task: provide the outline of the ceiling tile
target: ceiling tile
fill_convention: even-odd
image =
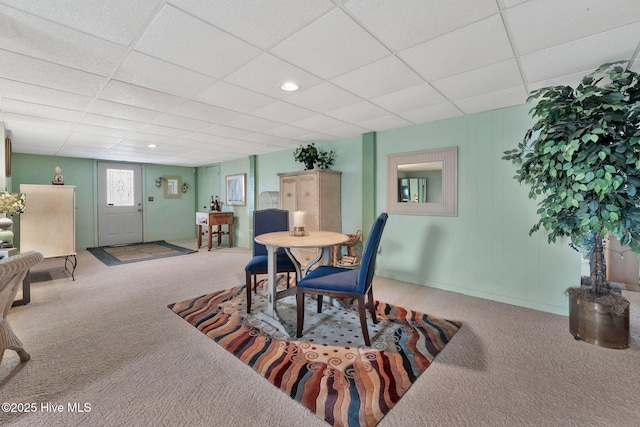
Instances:
[[[630,58],[640,41],[640,23],[596,35],[525,55],[521,56],[521,64],[526,80],[532,82],[549,79],[557,76],[573,74],[584,70],[586,74],[604,63]]]
[[[282,138],[276,136],[260,133],[253,133],[240,138],[244,141],[253,142],[261,144],[274,144],[282,140]]]
[[[99,98],[119,103],[125,104],[156,111],[163,111],[171,108],[185,101],[185,98],[180,97],[154,90],[115,80],[111,80],[100,93]]]
[[[365,101],[328,112],[325,114],[348,123],[356,123],[389,115],[389,112],[377,106]]]
[[[219,136],[209,134],[200,132],[193,132],[184,138],[190,141],[195,141],[204,142],[210,144],[222,144],[230,139],[230,138]]]
[[[314,112],[282,101],[275,101],[275,102],[251,111],[250,114],[256,116],[282,123],[288,123],[308,117],[309,117],[315,114]]]
[[[414,123],[418,124],[460,116],[464,114],[457,107],[450,103],[446,102],[402,113],[400,116]]]
[[[536,82],[530,83],[527,87],[528,92],[536,90],[540,88],[552,86],[569,86],[576,87],[580,83],[582,79],[588,72],[580,72],[551,79],[541,80]]]
[[[290,62],[306,70],[312,70],[317,75],[325,79],[329,79],[372,62],[389,54],[389,50],[382,45],[341,10],[337,9],[318,19],[310,25],[271,49],[273,54]]]
[[[248,130],[217,124],[209,128],[203,130],[202,132],[213,135],[216,135],[228,138],[238,138],[253,132]]]
[[[331,139],[329,135],[317,133],[309,133],[311,134],[304,135],[295,139],[298,141],[303,142],[308,144],[311,143],[317,143],[326,141]]]
[[[34,85],[5,79],[0,79],[0,97],[7,99],[13,99],[38,104],[54,106],[61,108],[83,111],[87,108],[91,101],[90,97],[85,96]]]
[[[428,80],[434,80],[457,74],[505,60],[514,56],[503,24],[499,14],[419,45],[400,52],[399,55],[415,70]]]
[[[232,1],[220,0],[209,0],[205,2],[198,0],[173,0],[172,4],[211,23],[216,26],[236,36],[262,48],[267,48],[298,30],[336,5],[327,0],[262,0],[258,2],[254,0],[236,0]]]
[[[125,82],[181,97],[190,98],[214,83],[215,80],[210,77],[164,61],[136,52],[131,52],[115,74],[114,78]]]
[[[446,1],[436,0],[405,0],[400,2],[384,0],[350,0],[344,4],[349,13],[384,43],[395,50],[401,50],[432,39],[499,12],[495,0],[450,0]]]
[[[456,101],[456,105],[466,114],[469,114],[511,106],[524,104],[526,102],[527,94],[523,86],[515,87],[467,98]]]
[[[96,135],[109,136],[113,137],[122,138],[130,134],[131,132],[130,130],[126,130],[101,126],[90,125],[81,123],[76,126],[74,130],[75,132],[88,133],[86,134]]]
[[[271,129],[280,125],[280,123],[248,115],[242,115],[228,122],[227,124],[232,127],[237,127],[243,129],[251,130],[257,132],[262,132]]]
[[[528,1],[518,6],[504,11],[505,22],[510,28],[517,51],[521,55],[544,49],[604,32],[640,21],[640,6],[637,0],[616,0],[612,2],[604,2],[600,0],[582,0],[578,2],[550,0]],[[632,41],[638,42],[637,35]]]
[[[105,78],[97,75],[88,73],[63,66],[6,51],[0,51],[0,78],[4,78],[17,81],[69,92],[93,97],[105,82]]]
[[[307,72],[300,69],[268,54],[263,54],[258,57],[223,80],[278,99],[284,97],[289,94],[279,88],[284,82],[291,81],[296,82],[302,89],[320,83],[320,79]]]
[[[62,127],[52,127],[48,122],[46,127],[37,126],[37,123],[23,122],[14,122],[9,129],[11,130],[12,148],[19,148],[22,153],[22,147],[31,146],[45,147],[56,150],[64,144],[70,133],[70,129],[66,129]]]
[[[296,138],[309,133],[309,129],[303,129],[298,127],[287,125],[281,125],[267,130],[266,129],[265,133],[276,136],[284,138]]]
[[[5,123],[5,127],[10,130],[20,127],[27,129],[31,126],[38,128],[58,129],[64,131],[70,131],[77,125],[73,122],[64,121],[35,116],[16,114],[8,112],[4,112]]]
[[[152,124],[147,124],[137,130],[142,133],[153,134],[163,136],[167,136],[175,138],[180,138],[189,135],[190,131]]]
[[[76,146],[65,144],[54,154],[58,156],[71,157],[77,157],[92,158],[101,154],[104,150],[103,148]]]
[[[450,100],[456,100],[475,96],[518,86],[523,86],[523,81],[515,58],[495,64],[491,65],[454,76],[438,80],[432,82],[432,85],[441,92],[444,96]]]
[[[170,5],[165,5],[135,46],[136,50],[212,77],[220,78],[225,76],[260,53],[259,49],[247,43],[216,28],[209,24]]]
[[[162,114],[161,112],[109,101],[96,99],[88,110],[88,112],[106,116],[132,120],[142,122],[149,122]]]
[[[370,99],[371,102],[389,111],[396,113],[413,110],[439,103],[445,102],[447,100],[429,84],[422,84],[385,95]]]
[[[98,148],[102,149],[107,148],[115,144],[121,140],[121,138],[109,136],[91,134],[80,132],[75,131],[70,135],[66,141],[65,146]]]
[[[12,146],[13,151],[19,153],[41,155],[47,155],[52,156],[56,155],[58,151],[58,147],[50,147],[45,145],[29,144],[14,143]],[[46,135],[37,135],[32,131],[27,133],[30,134],[28,139],[31,141],[41,141],[46,138]]]
[[[136,131],[129,134],[126,139],[128,141],[139,141],[147,145],[150,143],[161,144],[163,145],[171,143],[175,138],[171,136],[160,135]]]
[[[13,113],[28,116],[34,116],[70,122],[77,122],[81,118],[83,113],[75,110],[71,110],[54,107],[19,101],[8,99],[3,99],[3,110],[6,113]]]
[[[107,127],[120,129],[127,130],[135,130],[140,128],[145,123],[120,118],[112,117],[89,113],[86,113],[82,118],[81,123],[90,125]]]
[[[314,86],[300,90],[291,95],[284,98],[287,102],[321,113],[354,104],[362,101],[361,98],[338,87],[328,82],[323,82]]]
[[[243,114],[237,112],[222,108],[194,101],[188,101],[170,110],[171,113],[188,118],[192,118],[208,122],[210,127],[214,123],[227,123],[241,116]]]
[[[423,83],[425,81],[408,67],[394,55],[392,55],[338,77],[332,79],[332,83],[362,97],[367,99],[387,94]]]
[[[104,76],[108,76],[116,67],[124,57],[126,51],[124,47],[51,22],[5,6],[0,14],[0,48],[77,69]],[[23,31],[26,26],[31,31]]]
[[[212,123],[200,120],[193,119],[173,114],[165,113],[157,118],[151,122],[151,124],[173,128],[178,129],[182,129],[192,131],[198,131],[210,127]]]
[[[106,39],[124,46],[129,45],[145,25],[154,12],[161,0],[130,1],[126,0],[109,0],[93,1],[59,0],[53,2],[37,0],[2,0],[2,3],[81,31]]]
[[[327,130],[326,129],[325,133],[336,138],[347,138],[361,135],[368,132],[370,130],[353,125],[347,125]]]
[[[208,88],[198,94],[195,99],[205,103],[232,110],[245,113],[273,102],[275,98],[236,86],[223,81],[218,81]]]
[[[316,115],[300,120],[292,122],[291,125],[299,127],[305,129],[312,130],[318,132],[323,132],[327,129],[331,129],[342,126],[346,125],[346,123],[337,119],[323,115]]]
[[[358,125],[364,128],[369,129],[375,131],[381,131],[398,128],[405,127],[411,125],[412,123],[402,118],[395,115],[390,115],[385,117],[377,118],[372,120],[368,120],[363,122],[359,122]]]

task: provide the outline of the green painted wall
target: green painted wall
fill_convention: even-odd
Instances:
[[[529,238],[528,231],[537,219],[535,203],[527,198],[527,189],[513,179],[515,167],[501,159],[503,151],[513,147],[521,140],[530,124],[526,105],[377,133],[377,207],[379,212],[386,211],[386,154],[458,146],[458,195],[459,211],[457,217],[391,215],[382,239],[376,274],[406,281],[561,314],[567,314],[566,288],[577,284],[580,278],[580,256],[564,242],[553,245],[547,244],[546,235],[539,232]]]
[[[65,184],[76,186],[76,242],[77,249],[97,246],[97,232],[98,228],[97,211],[97,160],[13,153],[12,191],[19,191],[20,184],[51,184],[55,167],[59,166],[62,170]],[[156,189],[154,179],[164,175],[178,175],[191,186],[195,181],[194,169],[184,167],[143,164],[143,236],[145,241],[162,240],[173,240],[196,237],[194,226],[195,220],[194,206],[196,192],[191,189],[179,199],[164,199],[162,187]],[[15,221],[16,242],[19,246],[19,215]],[[153,202],[147,201],[150,196],[154,198]]]
[[[196,238],[195,223],[195,205],[197,190],[196,180],[197,178],[195,169],[185,167],[149,164],[144,164],[143,169],[143,179],[144,233],[145,241],[165,240],[169,241],[187,238]],[[186,194],[181,193],[181,199],[163,199],[163,187],[157,188],[154,179],[165,175],[181,176],[183,183],[187,183],[189,187]],[[150,195],[155,200],[149,201]]]
[[[527,199],[527,189],[513,180],[515,167],[501,159],[503,151],[510,149],[521,140],[531,123],[526,106],[514,107],[319,144],[318,148],[336,151],[336,162],[332,169],[342,171],[342,220],[344,233],[353,233],[360,228],[366,236],[374,217],[386,210],[386,154],[458,146],[459,213],[457,217],[391,215],[384,233],[376,273],[383,276],[546,311],[567,314],[565,289],[576,284],[580,277],[580,256],[564,242],[549,246],[544,233],[537,233],[530,237],[527,232],[537,219],[535,202]],[[145,240],[195,238],[194,212],[209,202],[209,194],[196,195],[203,184],[204,166],[198,169],[144,164]],[[21,183],[50,184],[55,166],[61,166],[67,184],[77,186],[78,202],[78,248],[95,246],[97,232],[95,160],[14,154],[13,190]],[[247,173],[247,206],[224,206],[224,211],[234,211],[234,246],[250,248],[252,203],[261,191],[279,191],[278,173],[302,170],[302,165],[294,160],[292,149],[219,163],[219,196],[225,200],[225,175]],[[153,180],[162,175],[179,175],[190,184],[196,184],[183,199],[162,200],[162,190],[155,188]],[[148,196],[154,196],[155,202],[147,202]]]

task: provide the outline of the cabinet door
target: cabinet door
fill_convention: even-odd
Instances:
[[[280,184],[280,208],[292,212],[297,210],[297,199],[296,195],[297,187],[297,177],[281,177]]]
[[[315,231],[319,230],[319,219],[318,215],[319,211],[318,188],[318,176],[315,174],[310,174],[308,175],[302,175],[298,177],[298,191],[297,210],[306,212],[306,223],[305,225],[308,231]]]
[[[31,185],[22,184],[19,190],[27,195],[26,212],[20,216],[20,248],[23,253],[32,250],[41,252],[45,258],[62,256],[75,255],[75,195],[73,186]]]

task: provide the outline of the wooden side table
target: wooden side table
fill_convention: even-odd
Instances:
[[[196,212],[196,223],[198,226],[198,248],[202,247],[202,235],[205,233],[201,230],[203,225],[208,227],[207,236],[208,234],[208,251],[212,249],[212,244],[213,234],[217,234],[217,238],[218,246],[220,246],[223,234],[228,236],[228,246],[232,248],[233,242],[233,224],[234,216],[233,212]],[[222,226],[227,225],[227,231],[223,231]],[[216,232],[212,231],[214,226],[216,226]]]

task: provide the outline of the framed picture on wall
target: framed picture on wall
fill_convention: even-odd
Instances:
[[[246,184],[245,180],[246,174],[236,174],[232,175],[226,175],[226,204],[229,206],[246,206],[246,198],[245,194],[246,190]]]

